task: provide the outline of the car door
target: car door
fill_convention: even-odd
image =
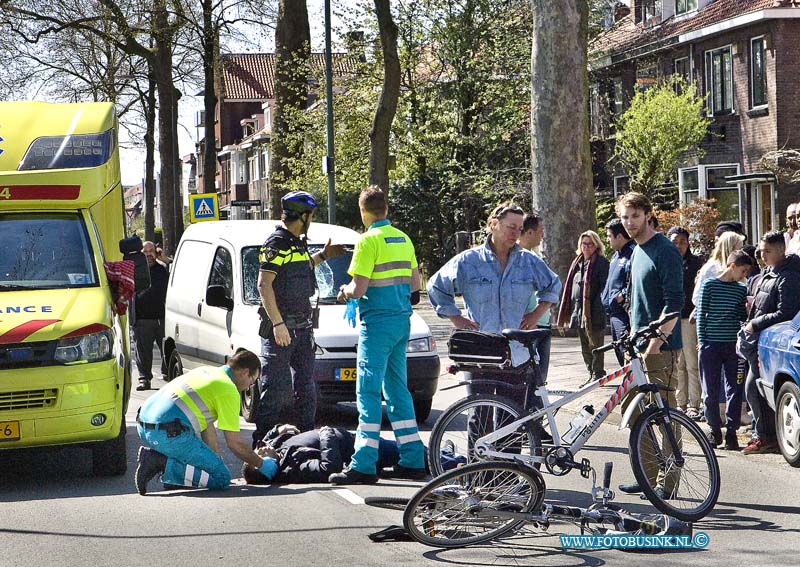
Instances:
[[[222,364],[226,363],[226,357],[232,355],[234,347],[231,340],[232,332],[232,320],[234,316],[234,309],[229,310],[222,307],[211,306],[206,303],[205,293],[203,295],[201,309],[201,326],[199,336],[199,357],[214,363]],[[206,289],[210,286],[220,286],[224,288],[226,297],[233,299],[234,292],[233,263],[233,252],[227,243],[219,243],[215,250],[206,284]]]

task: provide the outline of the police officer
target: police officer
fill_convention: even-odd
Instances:
[[[294,423],[303,431],[313,429],[316,409],[316,389],[313,376],[315,358],[310,297],[314,295],[316,284],[314,269],[321,262],[344,253],[343,245],[331,245],[330,239],[321,252],[309,256],[305,238],[318,203],[308,192],[297,191],[286,194],[281,201],[283,226],[278,226],[267,239],[259,254],[260,268],[257,285],[262,304],[261,315],[262,358],[261,395],[256,418],[256,429],[253,435],[253,447],[275,424]]]
[[[239,416],[240,392],[250,387],[258,377],[261,367],[260,359],[254,353],[241,349],[222,367],[200,367],[170,382],[144,403],[137,416],[137,430],[140,438],[145,445],[139,449],[135,483],[139,494],[146,495],[148,482],[161,473],[164,485],[225,489],[232,479],[230,472],[220,456],[216,428],[222,429],[227,446],[235,455],[267,476],[276,474],[277,460],[261,457],[251,450],[239,435]]]
[[[393,227],[387,217],[388,208],[385,194],[378,187],[370,186],[360,193],[359,204],[362,221],[367,230],[357,243],[349,270],[354,280],[341,288],[338,297],[340,301],[358,297],[361,323],[358,347],[356,388],[359,423],[356,435],[355,451],[348,469],[331,475],[328,480],[334,484],[369,484],[377,482],[376,468],[382,416],[381,393],[383,388],[389,417],[399,449],[400,459],[388,476],[417,480],[425,478],[424,448],[419,436],[411,395],[407,388],[406,349],[409,337],[412,305],[419,301],[420,278],[412,242],[406,234]]]

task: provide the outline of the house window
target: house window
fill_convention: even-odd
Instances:
[[[751,39],[751,97],[752,107],[766,106],[768,104],[767,97],[766,65],[765,56],[765,39],[763,36]]]
[[[690,80],[689,65],[689,60],[687,56],[682,58],[678,58],[673,61],[673,73],[676,77],[680,77],[688,84]],[[680,95],[680,88],[676,83],[676,93]]]
[[[676,5],[676,14],[679,15],[687,13],[693,11],[697,10],[697,0],[677,0]]]
[[[643,16],[643,20],[646,22],[657,16],[660,16],[661,12],[661,0],[643,0],[642,6]]]
[[[613,92],[614,98],[613,105],[614,103],[613,112],[615,117],[621,116],[625,110],[625,104],[623,86],[622,78],[618,77],[613,79]]]
[[[267,150],[263,150],[258,152],[259,160],[259,170],[261,174],[261,179],[266,179],[268,175],[267,166]]]
[[[599,86],[596,82],[590,86],[590,95],[589,99],[590,109],[590,124],[591,136],[594,138],[602,138],[601,97]]]
[[[684,205],[689,203],[699,197],[699,187],[698,168],[693,168],[691,169],[684,169],[679,171],[679,186],[682,197],[681,201]]]
[[[727,46],[716,50],[706,52],[706,89],[708,95],[709,115],[715,115],[729,114],[733,112],[733,84],[731,47]]]
[[[257,160],[255,155],[249,155],[248,160],[249,180],[252,181],[259,179],[257,168]]]
[[[713,165],[703,165],[679,170],[679,190],[681,203],[685,205],[697,198],[710,199],[715,199],[714,207],[719,211],[722,220],[740,220],[740,199],[738,186],[726,184],[725,177],[739,175],[739,164],[715,164]]]
[[[630,189],[629,178],[628,176],[616,176],[613,181],[614,185],[613,189],[615,198],[620,195],[627,193]]]

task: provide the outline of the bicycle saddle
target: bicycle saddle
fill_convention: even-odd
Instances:
[[[548,329],[535,329],[531,330],[511,329],[505,329],[500,333],[508,339],[515,341],[527,346],[528,345],[543,339],[551,335],[551,331]]]

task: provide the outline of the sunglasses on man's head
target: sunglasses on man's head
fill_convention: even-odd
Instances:
[[[516,205],[511,205],[507,206],[500,206],[495,209],[492,214],[492,218],[499,218],[503,217],[506,213],[513,213],[517,214],[524,215],[524,212],[522,208]]]

